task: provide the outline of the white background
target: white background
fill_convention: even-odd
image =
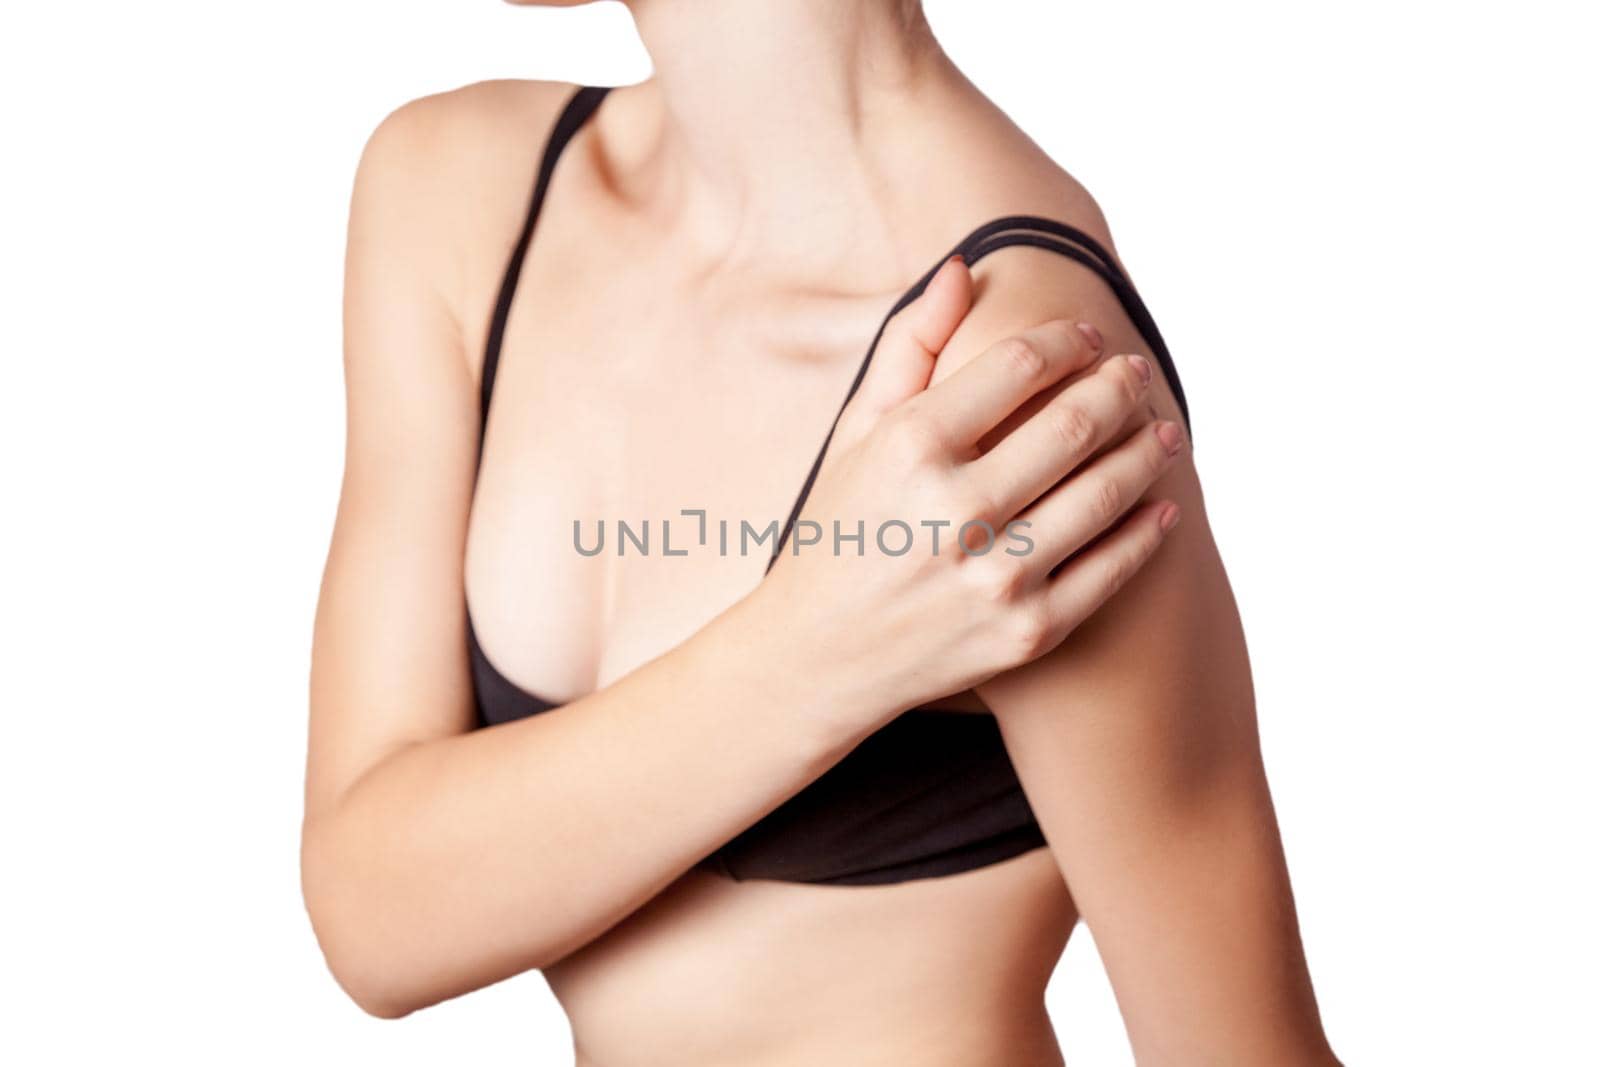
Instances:
[[[1596,206],[1594,36],[1576,4],[929,1],[934,28],[966,71],[1101,199],[1123,254],[1174,349],[1193,405],[1197,460],[1251,640],[1267,755],[1323,1013],[1348,1064],[1597,1064],[1595,1033],[1595,592]],[[103,3],[11,5],[0,30],[4,160],[0,211],[5,650],[0,787],[5,827],[0,1059],[24,1064],[116,1062],[141,1049],[173,1063],[570,1063],[565,1021],[536,974],[391,1023],[369,1019],[342,997],[322,965],[298,896],[296,861],[310,617],[337,489],[342,423],[338,314],[344,219],[356,158],[371,127],[405,99],[491,76],[629,82],[649,64],[620,6],[553,12],[441,0]],[[1049,994],[1069,1063],[1129,1063],[1111,995],[1087,936],[1075,940]]]

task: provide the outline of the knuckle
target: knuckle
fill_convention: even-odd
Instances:
[[[1172,457],[1156,435],[1152,432],[1147,434],[1148,442],[1145,448],[1145,463],[1144,470],[1146,477],[1146,484],[1152,483],[1166,470]]]
[[[1054,625],[1042,597],[1020,606],[1013,614],[1010,630],[1010,638],[1013,649],[1014,662],[1021,663],[1032,661],[1050,650],[1054,643]]]
[[[885,328],[884,337],[880,342],[880,346],[887,347],[898,346],[926,352],[918,340],[914,326],[912,309],[908,307],[891,319]]]
[[[1016,604],[1024,588],[1024,569],[1016,558],[992,553],[972,561],[982,595],[989,602],[1002,606]]]
[[[1076,363],[1089,354],[1090,348],[1087,337],[1080,331],[1074,322],[1064,319],[1054,319],[1040,325],[1033,331],[1054,351],[1061,353],[1069,363]]]
[[[928,461],[938,454],[940,447],[938,434],[931,422],[922,415],[912,414],[899,417],[890,421],[884,430],[885,443],[891,454],[898,463],[905,466],[919,465]]]
[[[1138,558],[1121,553],[1110,553],[1101,563],[1099,569],[1099,583],[1104,594],[1108,596],[1121,588],[1127,581],[1138,564]]]
[[[1121,402],[1130,408],[1137,406],[1143,396],[1144,384],[1130,357],[1124,355],[1110,365]]]
[[[976,521],[993,522],[998,511],[998,506],[991,496],[979,488],[968,486],[953,492],[949,510],[950,515],[958,525],[968,522]]]
[[[998,355],[1015,375],[1026,381],[1033,381],[1043,377],[1048,368],[1048,361],[1036,345],[1025,338],[1019,336],[1008,338],[998,344]]]
[[[1121,485],[1113,478],[1100,478],[1092,487],[1091,507],[1095,517],[1102,522],[1109,522],[1124,510],[1124,495]]]
[[[1052,405],[1048,410],[1047,420],[1054,439],[1064,446],[1074,455],[1087,451],[1095,437],[1096,429],[1094,421],[1085,409],[1075,404]]]
[[[1136,571],[1153,558],[1164,540],[1159,527],[1152,524],[1141,534],[1135,550],[1136,556],[1131,565],[1131,570]]]
[[[1106,554],[1099,564],[1097,577],[1102,587],[1103,597],[1109,597],[1124,586],[1153,556],[1159,546],[1161,539],[1153,524],[1137,533],[1124,545]]]

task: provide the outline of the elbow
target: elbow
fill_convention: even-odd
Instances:
[[[330,959],[330,967],[339,986],[362,1011],[374,1018],[386,1020],[396,1020],[405,1018],[424,1005],[408,1003],[375,984],[352,979],[333,966]]]
[[[374,1018],[386,1020],[396,1020],[404,1018],[411,1014],[416,1008],[402,1005],[397,1002],[378,999],[358,997],[347,989],[352,999],[365,1013]]]
[[[383,960],[349,951],[332,951],[329,946],[331,939],[319,933],[318,939],[330,972],[336,983],[349,999],[366,1014],[377,1019],[396,1020],[406,1017],[421,1008],[428,1006],[429,1002],[410,994],[405,983],[396,980],[394,972],[386,967]]]
[[[379,1019],[401,1019],[432,1003],[420,994],[406,963],[396,957],[392,939],[382,935],[374,908],[361,906],[363,893],[354,886],[348,867],[337,860],[337,849],[329,846],[324,834],[314,834],[308,826],[302,837],[301,864],[302,896],[312,930],[330,973],[338,986],[364,1013]]]

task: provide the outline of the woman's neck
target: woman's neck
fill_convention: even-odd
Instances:
[[[928,115],[931,97],[969,86],[935,43],[917,6],[889,0],[629,0],[642,39],[653,60],[658,133],[649,169],[656,192],[669,200],[671,213],[717,267],[780,256],[797,272],[828,267],[890,226],[890,204],[901,192],[905,168],[916,168],[915,145],[906,142],[915,114]]]

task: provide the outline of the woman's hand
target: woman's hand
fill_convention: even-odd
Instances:
[[[1141,408],[1153,371],[1144,356],[1114,356],[1088,371],[1101,357],[1099,333],[1091,326],[1052,321],[1001,342],[930,388],[935,359],[971,306],[970,274],[953,258],[886,329],[867,375],[843,413],[805,508],[757,597],[775,606],[792,641],[822,658],[808,666],[844,682],[852,728],[873,728],[904,709],[963,689],[1050,652],[1146,562],[1177,519],[1177,505],[1163,499],[1128,512],[1183,448],[1184,435],[1171,421],[1144,425],[1117,441]],[[1025,414],[1018,409],[1076,373],[1082,376]]]

